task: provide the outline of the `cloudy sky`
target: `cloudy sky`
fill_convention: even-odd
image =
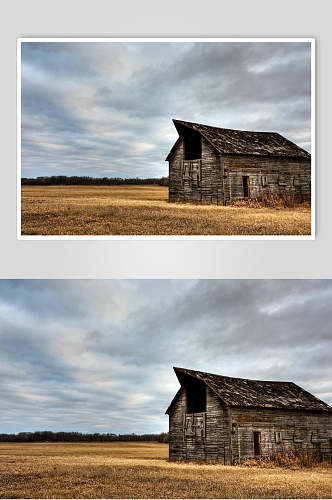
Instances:
[[[231,376],[256,379],[293,381],[328,403],[332,404],[332,280],[121,280],[0,280],[0,432],[14,432],[39,430],[97,432],[160,432],[168,429],[168,419],[164,413],[179,386],[172,367],[178,366]]]
[[[157,177],[168,175],[166,156],[177,137],[171,118],[242,130],[277,131],[310,152],[310,43],[213,43],[209,42],[123,43],[32,43],[24,42],[22,46],[22,177],[46,175],[82,175],[116,177]]]

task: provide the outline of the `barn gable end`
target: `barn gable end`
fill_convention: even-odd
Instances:
[[[198,135],[197,142],[198,140],[201,148],[192,147],[190,153],[187,157],[192,159],[186,159],[185,137],[180,137],[172,150],[170,158],[169,179],[169,201],[186,201],[209,203],[219,203],[223,202],[222,195],[222,181],[220,155],[215,149],[205,138]],[[191,157],[199,150],[200,157],[195,159]]]
[[[205,387],[206,393],[206,411],[193,413],[187,410],[187,390],[190,385],[189,381],[186,389],[182,388],[178,394],[170,415],[170,438],[169,449],[170,459],[177,460],[184,460],[228,463],[231,459],[230,454],[229,413],[222,405],[219,399],[211,389]]]

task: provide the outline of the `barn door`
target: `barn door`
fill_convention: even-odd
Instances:
[[[201,172],[201,160],[186,160],[183,162],[182,177],[182,181],[184,192],[184,197],[190,199],[197,198],[200,194]]]
[[[184,415],[184,437],[189,438],[199,437],[201,438],[205,437],[206,422],[205,421],[206,416],[205,411],[201,413],[193,413]]]
[[[260,456],[261,454],[261,432],[255,431],[253,432],[254,450],[254,456]]]
[[[243,196],[244,198],[248,198],[249,196],[249,176],[244,176],[242,177],[243,189]]]
[[[202,454],[202,444],[204,443],[206,430],[206,421],[205,419],[206,415],[203,411],[202,413],[188,413],[184,414],[183,427],[183,436],[184,444],[185,456],[187,460],[194,460],[199,458],[203,459],[204,457]]]
[[[191,164],[192,180],[192,197],[193,201],[201,201],[201,191],[200,187],[201,183],[201,161],[199,160],[192,160]]]
[[[186,160],[183,162],[182,179],[184,181],[191,181],[195,183],[199,183],[201,180],[201,161],[199,160]]]

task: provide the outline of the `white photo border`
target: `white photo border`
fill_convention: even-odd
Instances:
[[[47,38],[37,37],[39,38],[17,38],[17,45],[17,204],[17,240],[125,240],[250,240],[315,240],[316,217],[315,204],[316,151],[315,147],[316,143],[315,131],[316,117],[315,76],[316,72],[315,59],[315,38],[311,37],[306,38],[298,37],[291,38],[279,37],[268,38],[260,37],[234,38],[188,37],[179,38],[171,37],[164,37],[160,38],[150,37],[146,38],[142,37],[96,38],[69,38],[65,37]],[[190,42],[220,42],[224,43],[235,42],[247,43],[254,42],[266,42],[311,43],[311,49],[311,231],[310,235],[184,235],[68,235],[21,235],[21,228],[21,44],[32,42],[44,42],[51,43],[62,42],[81,43],[144,42],[158,43],[163,42],[179,43]]]

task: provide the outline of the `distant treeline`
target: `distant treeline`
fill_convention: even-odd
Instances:
[[[144,178],[146,179],[138,178],[111,178],[105,177],[101,178],[97,178],[86,176],[50,176],[48,177],[24,178],[21,179],[21,185],[148,185],[155,185],[168,186],[168,177],[154,178]]]
[[[21,432],[17,434],[0,434],[0,442],[97,442],[110,442],[119,441],[123,442],[132,441],[155,441],[163,443],[168,443],[168,433],[152,434],[146,434],[138,435],[133,433],[131,434],[96,433],[64,432],[40,431],[35,432]]]

